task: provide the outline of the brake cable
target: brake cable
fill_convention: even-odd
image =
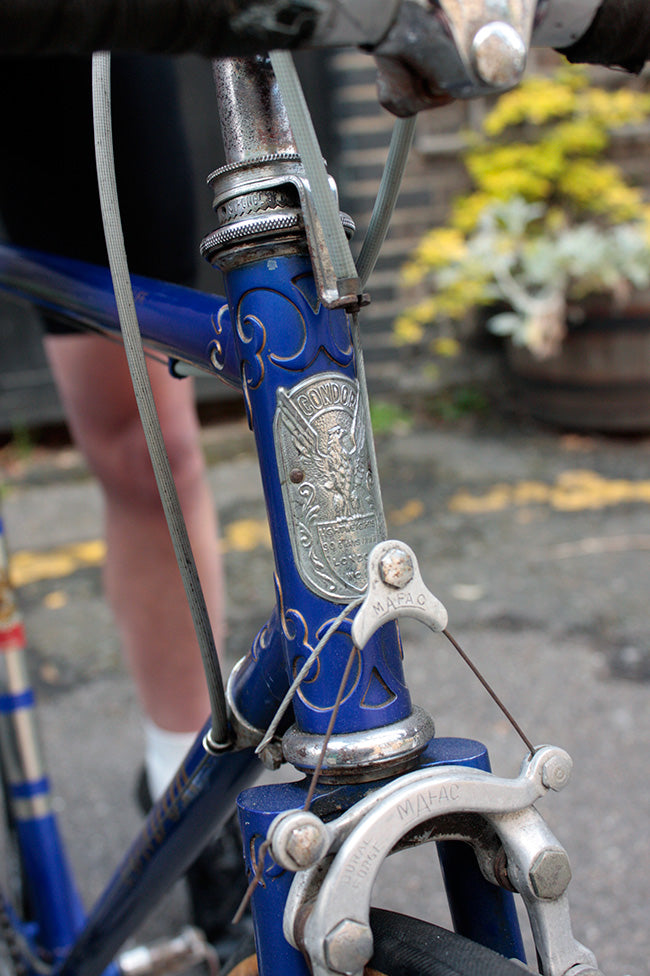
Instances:
[[[155,477],[189,606],[206,675],[210,700],[212,727],[206,743],[217,751],[228,746],[227,710],[222,676],[207,608],[166,450],[147,370],[128,267],[121,222],[116,182],[113,148],[110,84],[110,52],[99,52],[93,55],[93,108],[96,162],[103,223],[111,273],[130,374]]]

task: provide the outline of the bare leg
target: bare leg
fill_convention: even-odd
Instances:
[[[209,705],[198,647],[145,444],[123,350],[97,336],[48,336],[46,346],[73,436],[103,487],[106,509],[107,562],[105,572],[106,592],[116,617],[125,652],[144,711],[159,728],[175,732],[197,731],[209,715]],[[152,363],[150,373],[166,445],[207,602],[217,646],[221,647],[223,635],[222,577],[214,507],[205,482],[191,382],[174,380],[162,364]]]

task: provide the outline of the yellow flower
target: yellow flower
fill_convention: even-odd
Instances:
[[[514,196],[522,196],[529,200],[546,198],[552,190],[551,179],[555,178],[561,166],[561,158],[549,148],[521,143],[514,143],[509,145],[483,147],[466,155],[465,163],[479,190],[489,194],[492,199],[507,200]]]
[[[459,355],[461,351],[461,345],[458,340],[450,336],[441,336],[434,339],[431,345],[431,349],[435,354],[444,358],[453,358]]]
[[[466,251],[466,243],[463,235],[458,229],[451,227],[444,227],[434,229],[426,234],[417,246],[410,261],[402,267],[401,278],[404,285],[415,285],[422,281],[430,271],[446,266],[463,258]]]
[[[422,325],[414,321],[411,316],[404,314],[397,319],[394,325],[393,332],[393,339],[397,345],[410,345],[420,343],[424,335],[424,329]]]
[[[419,261],[413,260],[404,264],[400,271],[400,276],[402,284],[409,286],[413,286],[419,284],[426,276],[428,268]]]
[[[595,214],[603,215],[614,221],[624,221],[636,218],[642,203],[642,196],[639,190],[626,183],[619,168],[612,164],[597,164],[589,160],[574,160],[567,167],[559,181],[560,188],[572,204]]]
[[[425,283],[429,296],[404,312],[395,325],[396,341],[420,342],[429,326],[440,323],[445,332],[477,306],[493,301],[503,283],[500,277],[504,266],[526,279],[532,265],[553,274],[554,263],[550,259],[556,242],[584,223],[587,234],[609,233],[620,223],[636,229],[650,245],[650,205],[620,169],[608,161],[606,154],[614,129],[650,120],[650,95],[624,87],[614,90],[591,87],[587,71],[567,66],[550,77],[530,76],[518,89],[500,97],[484,121],[481,132],[468,136],[463,158],[474,189],[453,201],[447,225],[426,234],[401,272],[405,285]],[[570,288],[582,287],[586,295],[602,287],[603,277],[596,273],[571,283]],[[433,340],[432,349],[440,356],[453,354],[457,341],[444,334]],[[528,344],[539,344],[538,330],[529,329]],[[541,282],[533,275],[532,294],[537,294]],[[504,300],[516,303],[516,299],[505,289]],[[538,316],[534,323],[536,328],[544,321]],[[638,267],[643,271],[643,260],[637,260]],[[535,252],[540,261],[531,260]],[[486,274],[485,264],[493,268]],[[624,233],[619,243],[628,240]]]
[[[610,131],[619,127],[644,121],[650,111],[650,96],[627,88],[610,91],[595,87],[591,87],[581,93],[577,106],[578,113],[589,117],[595,123],[599,123],[606,129]]]
[[[609,141],[604,129],[592,119],[586,118],[578,118],[559,123],[545,142],[546,145],[553,145],[561,152],[562,156],[573,154],[579,154],[596,155],[605,149]]]
[[[487,206],[495,201],[492,196],[483,192],[477,192],[466,196],[457,198],[454,202],[452,209],[450,220],[451,225],[463,234],[470,234],[476,227],[482,214]]]
[[[460,280],[451,283],[437,291],[436,296],[437,311],[440,316],[454,320],[460,320],[477,305],[485,301],[485,276],[471,278],[472,269],[467,269],[467,274]]]
[[[432,268],[443,266],[464,256],[466,249],[466,245],[462,234],[454,227],[442,227],[427,233],[416,249],[415,253],[416,259]]]
[[[576,95],[574,86],[566,81],[550,79],[533,75],[514,91],[502,96],[483,122],[483,129],[486,134],[493,137],[502,134],[506,128],[517,126],[524,124],[541,125],[553,119],[569,117],[575,109]]]

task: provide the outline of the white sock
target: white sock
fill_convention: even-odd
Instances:
[[[145,766],[148,786],[154,802],[160,797],[173,777],[196,737],[196,732],[175,732],[162,729],[148,719],[144,717],[145,757]]]

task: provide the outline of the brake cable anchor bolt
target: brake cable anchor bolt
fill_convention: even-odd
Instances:
[[[542,782],[544,786],[556,792],[560,791],[566,786],[569,781],[572,769],[572,761],[570,757],[567,753],[562,753],[551,756],[544,764],[542,768]]]
[[[379,562],[379,574],[383,583],[396,589],[401,589],[409,583],[414,578],[414,569],[413,562],[410,556],[405,550],[398,547],[394,547],[383,554]]]
[[[304,810],[293,810],[279,816],[271,825],[268,835],[271,845],[271,852],[275,862],[287,870],[294,872],[309,868],[318,863],[328,850],[330,841],[326,826],[315,814]]]

